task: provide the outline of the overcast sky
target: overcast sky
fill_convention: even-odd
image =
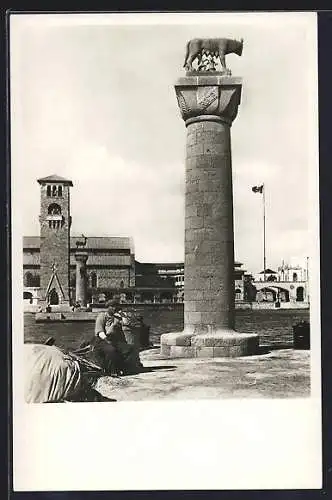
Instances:
[[[12,16],[11,42],[12,142],[12,178],[20,187],[19,201],[22,215],[22,227],[25,235],[39,235],[39,186],[35,179],[55,173],[71,179],[74,185],[71,196],[72,234],[132,236],[135,243],[136,259],[143,261],[182,261],[184,252],[184,170],[186,130],[179,111],[173,86],[177,78],[185,75],[182,67],[187,39],[198,37],[244,37],[243,56],[230,55],[227,62],[234,76],[243,76],[242,101],[232,131],[235,237],[235,256],[252,272],[262,270],[262,196],[251,192],[251,187],[264,182],[266,186],[267,220],[267,266],[275,268],[284,260],[308,256],[308,172],[317,168],[312,155],[312,139],[315,126],[313,111],[316,99],[315,15],[274,14],[267,15],[237,14],[191,17],[180,15],[143,16],[65,15]]]

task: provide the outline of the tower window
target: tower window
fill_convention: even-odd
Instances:
[[[40,285],[40,276],[36,274],[34,276],[31,272],[27,272],[24,276],[24,286],[29,287],[39,287]]]
[[[47,185],[47,196],[50,197],[51,197],[51,186],[49,185]]]
[[[61,208],[58,204],[54,203],[52,203],[48,208],[48,214],[51,215],[61,215]]]
[[[62,187],[60,184],[58,187],[58,196],[61,197],[62,197]]]
[[[62,221],[58,220],[49,220],[48,223],[50,229],[57,229],[61,228],[64,222],[62,219]]]
[[[32,273],[28,272],[27,272],[24,277],[24,286],[28,287],[32,287],[33,285],[33,277]]]
[[[54,185],[52,187],[52,195],[53,197],[57,195],[57,187],[58,186]]]

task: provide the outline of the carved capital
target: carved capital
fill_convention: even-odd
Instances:
[[[88,258],[88,253],[86,252],[81,251],[79,252],[75,252],[75,260],[80,263],[85,264]]]
[[[181,78],[175,86],[176,95],[181,113],[183,119],[187,122],[192,123],[195,119],[204,120],[205,115],[207,120],[214,116],[217,120],[231,125],[237,114],[240,102],[242,85],[241,79],[232,77],[208,76],[203,77],[195,76],[188,76],[184,78]]]

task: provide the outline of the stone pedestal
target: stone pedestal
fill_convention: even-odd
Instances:
[[[237,356],[255,353],[258,347],[258,335],[240,334],[234,331],[235,310],[233,206],[230,127],[237,114],[241,96],[242,80],[239,78],[215,75],[201,76],[197,75],[179,79],[175,87],[178,103],[187,128],[186,182],[185,205],[185,259],[184,282],[184,332],[161,335],[161,354],[168,357],[200,357]]]
[[[79,302],[81,306],[84,307],[87,305],[87,283],[86,268],[86,264],[88,257],[88,253],[83,251],[75,252],[76,266],[76,290],[75,299],[78,304]]]

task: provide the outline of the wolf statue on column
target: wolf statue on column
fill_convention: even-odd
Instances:
[[[219,57],[222,68],[222,72],[228,75],[232,74],[226,66],[225,56],[228,54],[234,53],[241,57],[243,49],[243,38],[240,41],[226,38],[219,38],[203,39],[199,38],[188,41],[187,46],[184,67],[187,71],[193,71],[192,64],[196,58],[200,63],[200,61],[204,55],[208,54],[216,58]]]

